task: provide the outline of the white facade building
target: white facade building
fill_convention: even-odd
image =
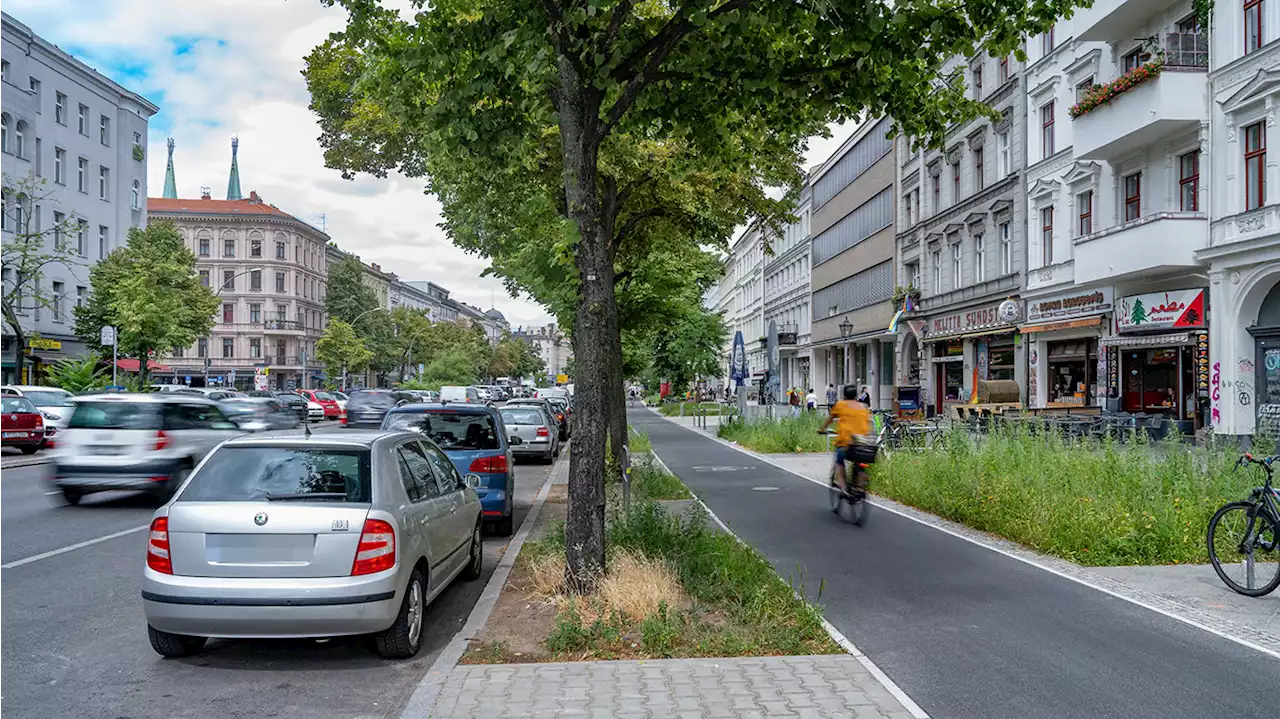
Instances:
[[[29,342],[28,348],[17,348],[6,326],[4,340],[5,381],[9,381],[15,352],[31,349],[28,363],[47,363],[82,352],[87,348],[75,338],[72,309],[89,294],[89,268],[126,241],[129,228],[145,226],[147,189],[145,154],[148,140],[148,119],[159,110],[157,106],[109,79],[37,35],[29,27],[1,12],[0,55],[2,66],[0,164],[7,185],[31,177],[39,184],[38,192],[46,197],[37,204],[26,203],[25,217],[18,218],[18,198],[4,197],[4,241],[9,241],[19,222],[33,233],[66,221],[78,229],[62,241],[74,243],[78,257],[74,263],[46,268],[40,296],[52,298],[52,307],[40,307],[33,301],[23,305],[18,313]],[[5,268],[5,285],[14,280]]]
[[[725,273],[714,292],[715,302],[714,309],[722,313],[727,332],[721,358],[724,377],[728,378],[733,338],[737,332],[742,331],[750,379],[744,384],[758,386],[765,369],[765,356],[761,340],[764,336],[763,292],[764,246],[759,224],[753,223],[734,240],[725,263]]]
[[[779,401],[785,401],[785,391],[792,387],[808,386],[810,379],[812,354],[808,347],[811,335],[810,276],[810,216],[811,189],[807,183],[802,190],[800,201],[794,212],[796,221],[787,225],[782,235],[771,243],[772,254],[765,258],[764,297],[765,331],[770,320],[776,323],[779,341],[779,371],[781,386]]]

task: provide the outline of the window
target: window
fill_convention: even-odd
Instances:
[[[906,222],[907,226],[912,226],[915,222],[911,198],[914,191],[906,193],[904,199],[904,203],[906,218]]]
[[[254,324],[258,324],[262,323],[261,304],[252,303],[249,305],[250,317],[250,322]]]
[[[143,150],[143,144],[142,137],[141,133],[135,132],[133,134],[133,146],[139,150]]]
[[[1244,52],[1247,54],[1260,48],[1264,42],[1263,19],[1263,0],[1245,0],[1244,4],[1245,28],[1245,45]]]
[[[261,342],[261,338],[250,338],[249,343],[249,355],[251,359],[260,359],[262,354]]]
[[[208,338],[202,337],[197,339],[197,356],[200,358],[204,358],[208,357]]]
[[[83,193],[87,193],[87,174],[89,166],[89,161],[85,158],[82,157],[78,159],[78,179],[77,190]]]
[[[65,292],[65,286],[63,282],[52,282],[52,301],[51,303],[53,316],[53,320],[60,323],[64,321],[63,299]]]
[[[202,269],[198,272],[201,285],[206,288],[210,287],[210,271],[206,269]]]
[[[223,270],[223,282],[219,290],[235,290],[235,270]]]
[[[173,357],[178,358],[183,358],[185,355],[185,348],[181,347],[175,346],[172,351]]]
[[[36,112],[40,114],[42,105],[41,100],[41,82],[34,77],[29,77],[29,88],[35,99]]]
[[[1141,218],[1141,173],[1139,172],[1124,177],[1124,221],[1127,222]]]
[[[1009,134],[1007,130],[996,134],[997,156],[997,176],[1002,179],[1010,174],[1011,170],[1010,149]]]
[[[67,124],[66,106],[67,102],[67,96],[60,92],[55,94],[55,122],[64,126]]]
[[[55,147],[54,158],[55,162],[54,169],[54,181],[59,184],[66,185],[66,152],[64,149]]]
[[[1245,128],[1245,159],[1246,211],[1261,207],[1264,203],[1266,194],[1264,177],[1266,158],[1265,123],[1259,122]]]
[[[276,272],[275,277],[275,289],[277,293],[283,293],[286,291],[285,284],[285,272]]]
[[[934,215],[941,211],[940,192],[940,175],[934,175],[931,177],[932,187],[932,209]]]
[[[1047,158],[1054,154],[1055,150],[1054,137],[1054,107],[1055,103],[1052,101],[1041,107],[1040,112],[1040,117],[1042,128],[1042,158]]]
[[[282,365],[286,364],[286,342],[283,340],[278,340],[276,344],[276,356],[275,360],[276,364]]]
[[[907,287],[919,288],[919,264],[914,262],[904,264],[904,273]]]
[[[204,257],[210,256],[210,238],[198,238],[198,255]]]
[[[1042,34],[1042,55],[1048,55],[1054,48],[1054,33],[1055,27],[1051,26],[1046,32]]]
[[[0,77],[4,82],[8,82],[9,78],[9,71],[10,65],[9,61],[0,61]]]
[[[250,273],[250,290],[256,292],[261,292],[262,290],[261,270],[252,270]]]
[[[1007,275],[1013,273],[1012,264],[1012,243],[1011,238],[1010,223],[1007,222],[999,224],[1001,275]]]
[[[836,161],[814,184],[812,191],[812,202],[815,209],[823,206],[842,190],[893,149],[893,139],[887,136],[891,126],[889,119],[883,119]],[[312,266],[310,258],[307,266]]]
[[[1198,15],[1194,13],[1178,22],[1176,26],[1176,32],[1184,34],[1198,34],[1201,30]]]
[[[88,288],[84,286],[77,286],[76,291],[77,293],[76,306],[82,308],[87,300]]]
[[[973,235],[974,253],[974,266],[975,274],[974,279],[975,283],[980,283],[985,282],[985,239],[983,233],[978,233]]]
[[[27,129],[27,124],[23,121],[19,120],[15,126],[14,143],[13,147],[14,153],[18,158],[26,158],[25,136]]]
[[[255,240],[251,242],[251,249],[250,256],[254,258],[262,258],[262,244],[260,240]]]
[[[1053,214],[1054,208],[1051,206],[1040,210],[1042,226],[1042,266],[1048,266],[1053,264]]]
[[[285,259],[285,243],[281,242],[276,242],[276,259]]]
[[[1092,233],[1093,229],[1092,224],[1092,200],[1093,192],[1090,190],[1076,194],[1076,198],[1078,213],[1078,219],[1077,236],[1084,236]]]
[[[1197,150],[1179,156],[1180,178],[1179,183],[1180,207],[1181,211],[1196,211],[1198,207],[1199,151]]]
[[[5,152],[9,151],[10,116],[7,113],[0,116],[0,151]]]
[[[235,241],[232,239],[226,239],[224,242],[224,246],[223,257],[235,257]]]
[[[109,168],[99,166],[99,191],[100,199],[104,200],[108,200],[109,178]]]
[[[1141,48],[1136,48],[1122,57],[1122,72],[1127,73],[1136,69],[1142,65],[1142,57]]]
[[[974,92],[974,99],[981,99],[983,87],[983,69],[981,64],[971,68],[972,81]]]
[[[982,147],[978,147],[973,150],[974,171],[975,181],[975,187],[976,191],[980,191],[985,188],[984,173],[984,152]]]
[[[941,249],[932,251],[931,255],[933,280],[932,283],[932,288],[935,293],[942,293],[941,266]]]
[[[234,342],[233,338],[223,338],[222,343],[222,358],[234,358]]]
[[[141,209],[140,198],[141,193],[140,190],[140,183],[137,179],[132,182],[131,195],[131,208],[135,210]]]
[[[276,304],[276,319],[282,322],[287,320],[287,306],[282,304]]]
[[[65,214],[60,212],[55,211],[53,215],[53,237],[55,250],[62,251],[64,248],[66,240],[63,229],[66,218]]]
[[[98,229],[99,249],[99,259],[104,258],[108,255],[108,236],[109,232],[108,227],[104,225],[100,225]]]
[[[88,222],[85,220],[78,220],[77,243],[78,254],[82,257],[87,257],[87,241]]]
[[[960,163],[958,159],[955,164],[951,165],[952,174],[953,176],[952,205],[957,204],[961,198],[960,169]]]
[[[88,117],[89,109],[87,105],[80,104],[78,107],[78,132],[82,135],[87,137],[89,136],[88,123]]]
[[[951,244],[951,252],[953,281],[952,285],[953,289],[958,289],[961,287],[962,273],[962,256],[961,245],[958,241]]]
[[[100,115],[100,144],[106,146],[110,146],[110,119],[105,115]]]
[[[42,165],[42,139],[36,136],[35,141],[34,157],[33,158],[35,174],[42,177],[43,176]]]
[[[222,306],[222,323],[230,323],[234,322],[234,304],[230,303],[224,303]]]
[[[1077,84],[1075,88],[1075,99],[1076,103],[1082,102],[1094,85],[1094,79],[1092,75]]]
[[[1000,58],[998,65],[998,82],[1002,84],[1008,80],[1010,75],[1009,66],[1009,56],[1007,55]]]

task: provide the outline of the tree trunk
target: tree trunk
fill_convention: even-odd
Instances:
[[[610,379],[608,385],[608,422],[609,444],[620,472],[626,457],[625,450],[629,443],[627,428],[625,393],[623,389],[622,362],[620,336],[615,333],[610,346]]]
[[[567,208],[580,233],[575,260],[580,282],[578,304],[574,317],[572,344],[575,356],[575,412],[573,416],[574,449],[570,459],[568,517],[566,525],[566,581],[571,590],[588,591],[603,573],[605,565],[604,527],[605,513],[605,443],[613,354],[611,349],[618,332],[618,319],[613,287],[613,261],[610,243],[611,236],[600,201],[598,159],[599,92],[586,87],[573,63],[561,55],[558,61],[560,81],[558,103]]]
[[[22,376],[25,358],[24,353],[26,342],[26,337],[19,320],[9,302],[5,300],[2,304],[4,318],[14,335],[14,384],[21,384],[27,383]]]

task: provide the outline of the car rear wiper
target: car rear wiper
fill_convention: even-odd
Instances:
[[[348,495],[342,492],[319,492],[315,493],[297,493],[275,494],[267,493],[265,498],[269,501],[304,499],[346,499]]]

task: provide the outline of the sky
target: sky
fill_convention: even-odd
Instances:
[[[449,289],[454,298],[485,309],[496,306],[514,327],[542,325],[553,321],[544,308],[527,297],[511,298],[497,278],[480,276],[489,263],[454,247],[440,227],[440,203],[423,189],[424,182],[396,175],[381,179],[365,176],[349,182],[324,165],[317,120],[308,108],[309,96],[301,72],[306,53],[344,25],[344,11],[310,0],[6,0],[3,10],[70,54],[161,107],[149,123],[148,158],[148,195],[159,196],[163,188],[167,137],[175,138],[175,172],[179,197],[198,197],[202,187],[209,187],[214,198],[225,197],[230,161],[230,139],[238,136],[242,193],[257,191],[264,200],[328,232],[339,247],[406,280],[431,280]],[[822,162],[849,132],[838,130],[833,137],[812,139],[805,166]]]

